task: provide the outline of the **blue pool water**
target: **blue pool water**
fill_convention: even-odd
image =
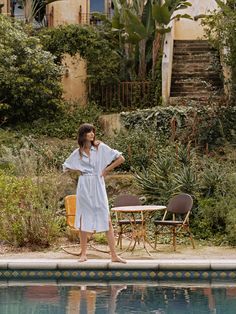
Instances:
[[[99,283],[95,284],[91,283],[84,285],[74,283],[65,285],[57,285],[52,283],[38,284],[34,283],[25,285],[14,283],[0,284],[0,314],[89,314],[136,313],[175,314],[205,314],[209,313],[224,314],[236,314],[236,284],[227,286],[204,284],[206,285],[184,285],[180,283],[165,284],[149,283],[144,282],[135,284],[105,284]]]

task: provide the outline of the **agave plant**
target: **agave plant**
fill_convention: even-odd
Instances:
[[[182,163],[181,164],[186,166],[191,164],[196,157],[196,154],[195,149],[192,149],[189,142],[189,144],[188,145],[184,145],[180,144],[176,146],[176,155],[178,162]]]
[[[180,192],[187,193],[194,195],[198,190],[198,180],[196,170],[194,166],[192,165],[186,165],[188,166],[184,166],[179,169],[178,173],[174,174],[174,180],[177,187]]]
[[[224,170],[222,169],[221,165],[215,162],[210,161],[205,161],[203,165],[203,170],[201,174],[200,183],[200,189],[203,196],[209,197],[213,196],[219,192],[222,191],[226,182],[225,181],[226,174]]]
[[[178,187],[174,179],[173,180],[173,175],[176,170],[175,163],[175,155],[171,154],[169,149],[162,151],[156,159],[152,161],[150,168],[146,171],[144,168],[142,172],[136,172],[135,176],[136,176],[137,183],[141,189],[142,193],[146,196],[148,200],[155,201],[162,203],[166,203],[169,198],[177,191]]]

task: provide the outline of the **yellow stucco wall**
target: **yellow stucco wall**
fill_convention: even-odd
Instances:
[[[64,69],[64,74],[62,78],[63,91],[63,95],[64,99],[74,101],[78,101],[81,105],[85,105],[87,100],[87,95],[86,80],[87,78],[86,61],[84,60],[78,54],[74,57],[65,54],[63,61]],[[47,6],[47,14],[51,14],[50,18],[48,15],[49,23],[49,27],[56,27],[60,25],[77,24],[81,23],[86,23],[89,1],[87,0],[64,0],[55,2]]]
[[[63,97],[67,100],[78,101],[80,105],[85,105],[87,101],[86,82],[87,75],[86,66],[86,62],[82,59],[80,58],[79,54],[78,54],[73,57],[69,56],[71,55],[66,54],[63,59],[64,73],[62,80],[63,88]]]
[[[55,27],[59,25],[70,24],[78,24],[79,22],[80,17],[79,16],[81,10],[83,17],[85,17],[87,12],[88,12],[88,0],[60,0],[62,1],[55,2],[47,6],[47,13],[49,14],[53,11],[53,25],[49,25]]]
[[[2,9],[2,13],[5,14],[9,14],[10,12],[10,2],[7,0],[0,0],[0,4],[4,4],[3,8]]]
[[[181,19],[178,21],[176,21],[175,26],[174,35],[174,39],[178,40],[191,40],[198,39],[202,38],[204,34],[203,29],[200,23],[201,23],[201,19],[198,19],[197,21],[185,19]],[[217,9],[217,5],[215,1],[216,0],[189,0],[189,2],[193,5],[187,9],[178,11],[178,15],[180,13],[184,14],[188,14],[193,18],[203,14],[208,14],[210,10],[211,11]]]

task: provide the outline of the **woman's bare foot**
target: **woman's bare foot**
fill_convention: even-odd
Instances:
[[[85,256],[81,256],[79,260],[77,261],[82,262],[83,262],[87,261],[87,257]]]
[[[114,262],[123,263],[127,263],[127,261],[118,256],[115,256],[111,258],[111,261]]]

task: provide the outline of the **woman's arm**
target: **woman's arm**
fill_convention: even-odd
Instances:
[[[125,159],[121,154],[118,158],[103,170],[101,176],[104,176],[105,177],[108,173],[109,172],[113,170],[115,168],[122,164],[125,160]]]

